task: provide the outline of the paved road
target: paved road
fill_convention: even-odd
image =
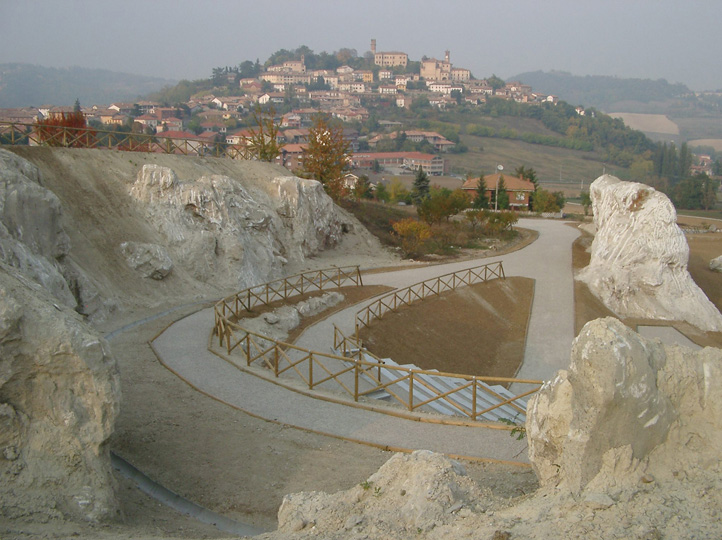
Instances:
[[[325,434],[375,445],[409,450],[426,449],[454,455],[514,461],[527,461],[524,442],[517,442],[504,431],[417,422],[311,398],[239,371],[206,349],[208,334],[213,322],[213,310],[204,310],[174,323],[152,343],[162,361],[171,369],[198,389],[228,404],[265,419]],[[567,367],[574,332],[573,313],[573,283],[571,263],[571,244],[578,234],[577,230],[556,221],[522,220],[521,226],[539,231],[539,239],[521,251],[495,258],[433,266],[365,276],[364,283],[402,287],[437,276],[501,259],[507,276],[525,276],[536,280],[535,290],[524,361],[518,377],[548,379],[559,369]],[[354,306],[308,328],[300,338],[298,345],[316,350],[328,350],[331,344],[333,322],[349,334],[353,328],[353,316],[360,306]]]

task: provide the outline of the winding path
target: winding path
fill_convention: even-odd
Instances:
[[[162,363],[195,388],[223,402],[258,417],[318,433],[393,450],[427,449],[461,457],[527,462],[525,444],[512,439],[507,432],[480,428],[419,422],[312,398],[242,372],[207,350],[208,335],[213,323],[213,309],[205,309],[174,323],[152,343]],[[571,245],[579,232],[561,222],[544,220],[521,220],[520,226],[538,231],[539,238],[524,249],[499,257],[374,274],[363,276],[367,285],[381,284],[399,288],[447,273],[502,259],[506,275],[534,278],[536,282],[523,366],[518,374],[520,378],[550,379],[557,370],[568,366],[574,331],[573,283]],[[339,312],[307,329],[297,341],[298,346],[327,352],[332,343],[334,323],[345,332],[352,333],[354,314],[361,308],[357,305]]]

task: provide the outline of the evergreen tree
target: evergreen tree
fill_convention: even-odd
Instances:
[[[510,206],[510,202],[508,193],[506,189],[503,175],[501,175],[499,180],[498,189],[498,209],[503,210],[507,210]]]
[[[487,188],[483,173],[479,179],[477,185],[475,197],[472,204],[473,208],[478,209],[485,209],[489,207],[489,199],[486,193]]]
[[[419,204],[429,197],[430,187],[430,181],[427,174],[420,165],[419,166],[413,183],[412,196],[413,203],[418,206]]]
[[[685,142],[680,146],[679,157],[677,163],[678,170],[677,171],[677,177],[680,179],[686,178],[689,174],[690,169],[692,164],[692,155],[690,151],[686,142]]]

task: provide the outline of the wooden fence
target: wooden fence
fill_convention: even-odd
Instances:
[[[0,144],[81,148],[107,149],[125,151],[199,156],[226,157],[236,159],[251,159],[245,145],[235,145],[198,138],[164,137],[163,131],[154,135],[87,128],[72,128],[60,126],[45,126],[32,124],[11,122],[0,122]]]
[[[348,267],[337,267],[302,273],[280,279],[249,288],[223,299],[216,304],[215,309],[216,322],[219,318],[226,319],[232,316],[239,319],[244,312],[250,312],[257,305],[268,305],[274,301],[283,300],[312,291],[322,291],[326,289],[347,286],[363,286],[359,266],[350,266]]]
[[[311,390],[321,387],[346,394],[357,402],[362,398],[383,392],[408,411],[416,411],[438,402],[455,414],[476,421],[483,415],[502,407],[516,411],[522,418],[525,413],[523,398],[537,391],[543,381],[495,377],[483,377],[424,370],[388,364],[363,349],[358,338],[346,336],[334,325],[334,348],[342,351],[341,355],[314,351],[283,342],[244,328],[229,317],[237,317],[254,306],[305,292],[311,287],[319,291],[324,284],[339,286],[345,283],[362,285],[358,267],[329,269],[302,274],[243,291],[218,303],[215,309],[214,343],[221,347],[230,363],[260,366],[277,378],[285,376],[300,380]],[[503,269],[499,263],[471,269],[440,277],[440,284],[429,289],[440,291],[447,287],[484,281],[491,275],[503,276]],[[508,383],[531,385],[531,389],[514,396],[503,396],[488,386]],[[431,377],[444,380],[445,388],[440,388],[429,382]]]
[[[498,262],[487,264],[447,274],[414,284],[404,289],[394,291],[378,299],[357,313],[355,319],[355,338],[359,342],[359,331],[362,326],[368,327],[373,319],[381,319],[386,312],[395,311],[402,306],[407,306],[418,300],[422,300],[429,296],[437,296],[443,292],[453,290],[461,286],[466,286],[487,281],[494,278],[505,278],[502,262]]]

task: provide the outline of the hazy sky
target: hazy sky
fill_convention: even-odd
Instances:
[[[316,52],[331,52],[345,47],[355,49],[361,55],[370,49],[370,38],[376,38],[379,51],[405,51],[413,61],[425,56],[442,58],[448,48],[454,66],[469,68],[477,79],[494,73],[505,78],[528,70],[563,70],[578,75],[609,75],[658,79],[684,83],[694,90],[722,88],[722,30],[720,26],[722,3],[717,0],[478,0],[474,1],[378,0],[349,1],[343,0],[267,1],[221,0],[0,0],[0,63],[23,62],[52,67],[80,66],[179,79],[209,77],[214,66],[236,65],[247,59],[265,61],[275,50],[306,45]]]

